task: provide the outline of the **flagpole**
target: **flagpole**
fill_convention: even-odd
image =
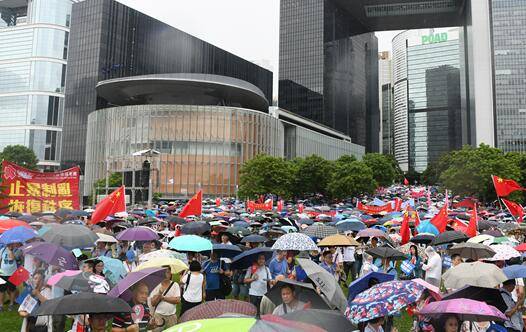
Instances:
[[[506,208],[510,213],[510,214],[515,221],[515,222],[519,223],[517,218],[513,215],[512,211],[511,211],[508,206],[505,202],[501,202],[506,206]],[[500,197],[499,199],[499,204],[500,202]],[[502,206],[501,207],[502,209]]]

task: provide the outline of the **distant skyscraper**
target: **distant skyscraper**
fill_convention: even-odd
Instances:
[[[59,167],[64,103],[64,94],[71,7],[74,0],[0,0],[0,150],[9,145],[23,145],[33,150],[39,160],[39,168],[47,169]]]
[[[393,39],[394,87],[394,129],[395,135],[394,146],[395,156],[403,171],[412,170],[420,172],[424,171],[428,164],[438,159],[441,155],[462,146],[459,53],[459,31],[457,27],[450,29],[411,30],[400,33]]]
[[[526,0],[490,0],[491,12],[494,70],[495,90],[495,135],[496,147],[506,151],[526,152],[526,51],[524,33],[524,28],[526,24]]]
[[[377,40],[373,33],[356,34],[350,14],[333,0],[281,0],[280,5],[280,24],[279,107],[328,126],[349,135],[354,143],[365,146],[368,151],[379,151],[380,117],[378,103],[378,81]]]
[[[392,81],[392,60],[389,51],[379,52],[379,105],[381,113],[381,152],[384,154],[394,154],[394,129],[393,104]]]

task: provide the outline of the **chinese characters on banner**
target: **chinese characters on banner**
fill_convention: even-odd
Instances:
[[[60,208],[73,209],[79,209],[79,181],[80,171],[79,167],[74,167],[63,171],[44,173],[27,169],[7,161],[2,161],[2,191],[5,196],[1,201],[2,211],[14,211],[22,213],[53,212]]]

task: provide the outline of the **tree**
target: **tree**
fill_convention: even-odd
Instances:
[[[385,154],[384,157],[387,158],[390,162],[392,166],[395,171],[395,181],[402,181],[404,173],[403,172],[400,167],[398,162],[394,156],[394,155],[389,154]]]
[[[477,196],[480,200],[488,202],[496,199],[496,195],[490,175],[494,175],[518,181],[521,181],[521,171],[518,165],[512,156],[507,155],[497,148],[493,148],[487,145],[482,144],[477,148],[469,146],[465,146],[460,150],[454,151],[449,155],[448,160],[449,166],[443,171],[439,177],[440,182],[447,188],[452,190],[456,195],[471,196]]]
[[[363,194],[370,194],[376,189],[377,184],[373,176],[373,171],[364,162],[358,161],[353,161],[349,163],[337,163],[328,186],[328,190],[334,199],[335,198],[342,199]]]
[[[258,195],[270,193],[278,195],[282,197],[291,197],[291,185],[293,181],[293,170],[292,163],[288,162],[281,158],[269,156],[270,155],[261,154],[246,162],[241,168],[240,173],[239,190],[238,195],[243,198],[252,198]]]
[[[451,158],[455,153],[457,151],[451,151],[451,152],[443,154],[439,159],[434,161],[435,162],[430,163],[421,175],[421,179],[424,184],[429,185],[435,185],[439,184],[439,179],[441,174],[450,166]]]
[[[0,154],[1,159],[9,161],[29,169],[35,170],[39,161],[34,152],[30,149],[22,145],[10,145],[5,147],[3,151]]]
[[[377,153],[367,153],[363,158],[363,162],[371,169],[373,173],[373,177],[379,185],[384,187],[391,185],[396,178],[396,172],[391,160],[383,154]]]
[[[108,188],[116,188],[121,186],[122,184],[122,174],[120,173],[111,173],[108,179]],[[94,187],[96,194],[97,195],[104,194],[106,191],[106,177],[95,182]],[[111,192],[112,190],[113,189],[108,190]]]
[[[333,163],[316,155],[312,155],[303,159],[299,158],[294,161],[294,194],[298,196],[303,196],[319,194],[326,195],[326,191],[329,180],[330,181],[333,169]]]
[[[354,161],[357,161],[356,157],[351,155],[342,155],[334,162],[337,164],[343,164],[350,163]]]

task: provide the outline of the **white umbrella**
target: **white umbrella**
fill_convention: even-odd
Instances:
[[[113,237],[113,236],[106,234],[100,233],[96,233],[99,238],[99,239],[94,242],[96,243],[100,242],[111,243],[118,243],[118,240]]]

